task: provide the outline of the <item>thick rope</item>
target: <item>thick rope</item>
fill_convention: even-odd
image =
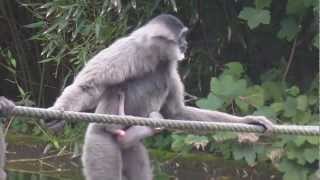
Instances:
[[[47,119],[61,119],[75,121],[81,121],[101,123],[107,123],[127,125],[140,125],[154,127],[162,127],[172,129],[176,129],[197,131],[201,132],[214,131],[214,130],[221,131],[247,132],[260,133],[264,133],[264,129],[262,126],[239,123],[211,122],[182,120],[158,119],[152,118],[148,118],[129,116],[108,115],[104,114],[98,114],[78,112],[50,110],[46,109],[16,106],[10,114],[3,114],[7,116],[14,115],[28,117],[40,118]],[[320,126],[309,126],[287,125],[275,125],[273,129],[271,130],[270,134],[286,134],[297,135],[316,136],[320,136]]]

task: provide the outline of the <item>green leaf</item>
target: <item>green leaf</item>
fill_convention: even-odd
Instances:
[[[211,82],[211,86],[214,94],[219,95],[226,97],[236,97],[244,94],[245,93],[247,84],[245,80],[244,79],[236,80],[231,76],[229,75],[223,75],[218,78],[220,79],[213,78]]]
[[[172,150],[176,151],[180,151],[184,149],[185,148],[185,144],[184,139],[185,141],[185,136],[177,135],[178,134],[174,134],[172,135],[173,141],[171,145]]]
[[[318,103],[319,99],[318,100],[318,95],[314,96],[316,95],[309,95],[308,97],[308,101],[309,105],[316,105],[314,104]]]
[[[271,109],[273,108],[266,106],[262,106],[264,107],[261,107],[254,112],[253,115],[266,116],[268,118],[275,119],[276,117],[276,113]]]
[[[286,90],[286,91],[289,95],[296,96],[300,93],[300,89],[296,86],[292,86],[292,87]]]
[[[319,156],[319,149],[316,147],[312,147],[314,148],[309,148],[304,150],[303,154],[305,159],[306,159],[308,163],[312,163],[315,162],[315,161],[320,159]]]
[[[255,5],[257,9],[262,9],[266,7],[270,7],[272,0],[255,0]]]
[[[242,144],[240,145],[236,145],[233,150],[233,155],[235,160],[240,160],[244,159],[250,166],[254,166],[256,161],[257,155],[257,153],[261,151],[261,148],[259,148],[259,145],[247,144]]]
[[[275,112],[277,113],[284,110],[284,104],[281,102],[278,102],[271,104],[270,108]]]
[[[54,139],[52,139],[52,142],[55,148],[59,149],[60,148],[60,144],[59,144],[58,140]]]
[[[303,155],[303,149],[301,148],[302,149],[298,148],[293,147],[289,148],[288,149],[288,150],[286,154],[288,159],[292,160],[296,160],[298,164],[302,165],[306,165],[306,160]]]
[[[307,142],[306,138],[302,136],[297,136],[297,137],[292,139],[296,146],[300,147],[301,146],[306,142]]]
[[[281,27],[277,35],[279,39],[285,39],[290,42],[296,37],[300,30],[300,28],[295,19],[291,17],[284,19],[280,22],[281,26]]]
[[[284,115],[286,117],[292,117],[296,115],[297,111],[296,112],[297,103],[296,99],[291,97],[288,97],[286,100],[284,107],[284,112],[285,110]]]
[[[24,25],[24,27],[31,28],[36,28],[43,27],[45,23],[43,22],[45,21],[40,21],[38,22],[26,25]]]
[[[217,142],[224,142],[222,141],[237,139],[237,137],[238,137],[236,133],[230,132],[217,132],[211,137]]]
[[[308,97],[305,95],[301,95],[297,97],[297,109],[302,110],[300,111],[305,111],[307,109],[308,103]]]
[[[100,40],[100,34],[102,23],[102,18],[99,16],[98,16],[95,23],[95,31],[96,39],[99,40]]]
[[[311,144],[320,146],[320,140],[318,136],[304,136],[308,142],[309,143]]]
[[[245,98],[245,102],[247,102],[252,105],[256,107],[260,107],[264,105],[265,100],[264,95],[264,89],[260,86],[256,85],[254,86],[253,86],[247,89],[247,93],[245,94],[247,94]]]
[[[319,169],[314,172],[309,176],[309,180],[319,180],[320,178],[320,169]]]
[[[260,78],[262,82],[268,82],[270,81],[279,83],[281,85],[280,87],[284,86],[282,85],[278,82],[277,81],[282,77],[283,73],[283,72],[282,68],[278,67],[277,68],[273,68],[268,70],[260,75]],[[283,57],[282,58],[281,56],[280,61],[282,61]]]
[[[242,100],[241,98],[237,97],[235,100],[236,105],[238,106],[242,113],[243,112],[245,113],[248,112],[249,108],[249,104]]]
[[[240,13],[238,17],[241,19],[246,20],[250,29],[253,29],[257,27],[258,25],[263,24],[269,24],[271,16],[270,15],[270,11],[267,10],[257,9],[249,7],[245,7]]]
[[[283,180],[307,180],[308,169],[305,168],[305,167],[298,165],[292,161],[290,161],[286,159],[282,160],[278,167],[279,170],[284,173]]]
[[[302,111],[298,110],[296,115],[292,118],[294,119],[292,119],[295,124],[306,124],[310,122],[311,119],[312,121],[312,116],[310,112],[311,111]]]
[[[298,136],[289,141],[292,141],[299,147],[305,144],[306,143],[308,143],[312,145],[318,145],[319,147],[320,143],[320,138],[317,136]]]
[[[265,94],[265,100],[269,100],[272,99],[276,101],[284,101],[282,100],[283,94],[283,89],[280,82],[268,81],[267,81],[262,84],[262,87],[266,93]]]
[[[54,23],[54,24],[50,26],[47,30],[42,33],[44,34],[48,34],[53,31],[57,28],[59,24],[58,23]]]
[[[223,105],[224,104],[224,100],[217,96],[211,93],[210,93],[208,97],[206,98],[201,99],[196,102],[196,105],[201,108],[207,109],[214,110],[220,109]]]
[[[237,79],[239,79],[244,72],[243,66],[238,62],[231,62],[224,65],[227,67],[223,72],[224,75],[230,75],[236,78]]]
[[[304,1],[302,0],[289,0],[287,1],[286,12],[288,15],[293,14],[300,15],[304,13],[306,9],[304,5]]]

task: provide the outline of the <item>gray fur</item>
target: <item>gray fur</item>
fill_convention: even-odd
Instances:
[[[6,174],[4,170],[5,163],[6,159],[5,157],[6,147],[5,138],[3,132],[2,125],[0,125],[0,180],[5,180],[6,178]]]
[[[177,70],[177,63],[183,56],[177,37],[185,27],[179,27],[180,20],[170,15],[160,15],[128,36],[118,40],[92,58],[85,66],[77,76],[72,84],[66,88],[62,94],[57,100],[53,108],[72,111],[81,111],[96,107],[96,113],[117,114],[118,100],[115,95],[120,91],[124,92],[126,100],[124,108],[124,112],[129,115],[148,117],[151,112],[160,112],[166,118],[175,119],[224,122],[259,123],[268,128],[272,127],[272,123],[263,117],[250,116],[240,117],[221,112],[200,109],[193,107],[186,106],[184,103],[184,88]],[[84,172],[88,180],[121,180],[123,167],[128,166],[132,166],[123,158],[133,158],[136,162],[131,165],[139,169],[132,172],[127,172],[128,179],[135,180],[133,179],[146,180],[151,179],[149,161],[145,148],[140,142],[138,145],[136,151],[128,150],[128,154],[122,153],[118,144],[115,139],[106,130],[105,125],[91,123],[88,128],[85,139],[83,159],[84,167]],[[112,152],[114,156],[105,158],[105,152]],[[145,177],[135,177],[134,174],[141,174]],[[110,126],[109,130],[113,128],[119,128],[119,126]],[[175,28],[169,27],[174,22]]]
[[[2,122],[0,122],[0,180],[5,180],[6,178],[6,173],[4,170],[6,158],[5,154],[6,152],[6,146],[5,139],[2,127]],[[15,105],[12,101],[9,100],[4,97],[0,96],[0,113],[2,112],[6,114],[8,114],[14,109]]]
[[[152,135],[156,132],[153,128],[142,126],[132,126],[127,129],[125,136],[118,140],[112,136],[117,128],[125,128],[121,126],[90,124],[85,137],[85,143],[83,151],[82,161],[84,166],[83,170],[87,180],[93,180],[106,179],[115,180],[125,178],[128,180],[152,180],[152,172],[147,151],[141,141],[143,139]],[[119,102],[114,101],[113,105],[117,104],[119,108],[109,108],[113,110],[118,109],[118,115],[125,115],[124,106],[126,101],[123,92],[118,92],[120,95]],[[149,117],[156,118],[162,118],[161,114],[157,112],[152,112]],[[113,130],[110,126],[114,127]],[[114,161],[115,163],[109,162]]]

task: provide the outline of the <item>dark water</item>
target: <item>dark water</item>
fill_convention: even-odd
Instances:
[[[157,160],[153,160],[155,180],[257,180],[255,179],[264,180],[280,180],[279,176],[275,175],[274,171],[270,170],[267,168],[254,168],[239,166],[237,162],[231,163],[220,160],[214,161],[204,161],[200,160],[196,161],[192,161],[183,159],[179,160],[178,159],[165,162],[160,162]],[[7,166],[8,180],[84,180],[81,171],[79,159],[71,160],[69,156],[66,156],[43,161],[23,162],[19,162],[9,161]]]
[[[209,154],[203,154],[191,155],[191,157],[182,157],[173,153],[172,160],[159,160],[164,156],[161,151],[160,153],[150,153],[153,154],[158,154],[152,156],[152,162],[155,176],[153,180],[257,180],[279,180],[281,179],[278,173],[272,168],[267,166],[249,167],[244,164],[237,161],[225,161],[220,158],[214,157]],[[75,157],[67,150],[60,152],[52,152],[47,155],[41,155],[44,148],[42,144],[34,142],[22,145],[19,142],[21,138],[13,143],[9,143],[8,148],[6,170],[8,174],[8,180],[84,180],[81,171],[81,165],[79,156]]]

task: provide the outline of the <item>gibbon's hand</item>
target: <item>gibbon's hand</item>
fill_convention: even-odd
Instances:
[[[0,96],[0,118],[3,115],[7,114],[11,114],[10,113],[15,107],[15,106],[14,102],[8,99],[3,96]]]
[[[244,119],[244,123],[256,125],[259,125],[265,128],[265,132],[263,133],[267,133],[267,134],[271,132],[273,128],[274,125],[273,122],[266,118],[267,117],[261,116],[254,116],[251,115],[243,117]]]
[[[44,119],[43,121],[45,125],[51,132],[55,134],[62,133],[65,125],[65,120],[53,119]],[[51,107],[47,109],[50,110],[62,110],[54,107]]]

